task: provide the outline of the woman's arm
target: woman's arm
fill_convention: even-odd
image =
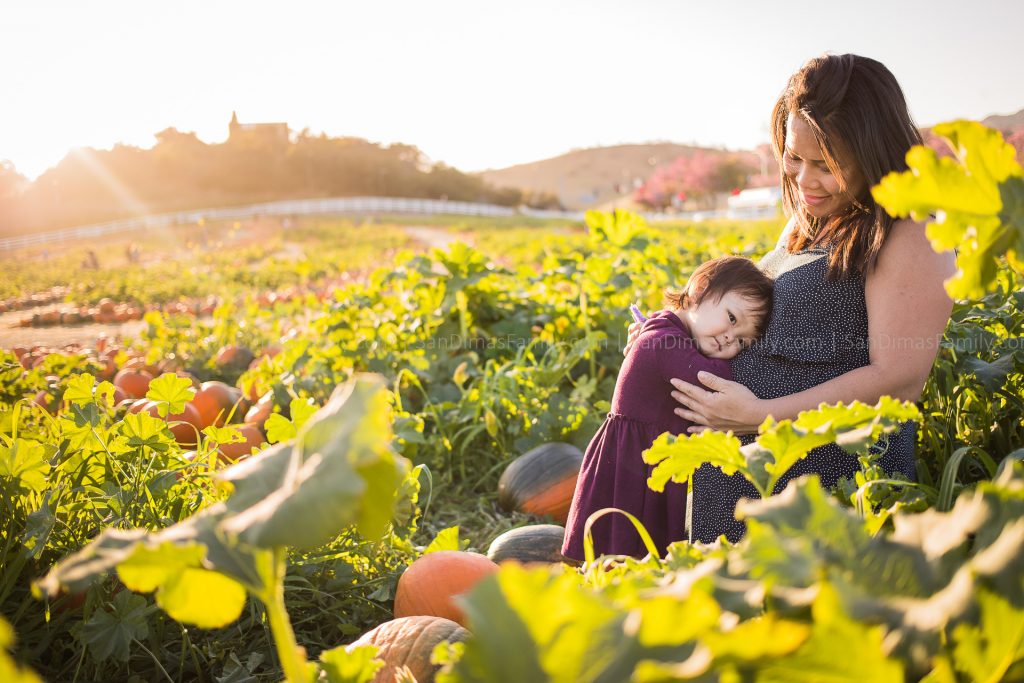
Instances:
[[[904,219],[896,223],[880,253],[876,267],[867,276],[865,286],[869,334],[869,364],[804,391],[771,400],[759,400],[744,386],[709,375],[699,375],[700,381],[712,391],[690,384],[672,381],[677,390],[673,395],[683,405],[675,412],[697,424],[716,429],[730,429],[738,433],[754,432],[768,414],[778,420],[795,418],[800,411],[816,408],[821,403],[861,401],[874,404],[883,394],[906,400],[917,400],[930,373],[953,303],[944,290],[943,282],[955,273],[955,257],[951,252],[935,253],[926,237],[923,224]]]

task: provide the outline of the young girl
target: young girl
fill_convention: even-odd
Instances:
[[[600,508],[613,507],[631,513],[643,523],[662,556],[668,544],[685,538],[687,485],[669,482],[663,494],[650,490],[646,483],[652,467],[642,461],[641,455],[661,433],[683,434],[691,423],[676,415],[670,379],[678,376],[696,384],[698,371],[708,371],[723,377],[731,377],[728,361],[759,337],[770,315],[773,283],[748,258],[724,257],[706,262],[696,269],[683,292],[666,292],[668,309],[657,313],[644,323],[640,334],[621,367],[608,416],[588,446],[570,509],[562,552],[566,557],[583,560],[584,527],[589,516]],[[596,521],[591,530],[595,553],[643,556],[647,552],[635,528],[626,517],[612,512]]]

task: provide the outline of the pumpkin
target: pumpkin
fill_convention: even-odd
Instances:
[[[452,599],[468,591],[482,578],[497,571],[498,566],[486,557],[477,553],[457,551],[436,551],[421,556],[411,564],[399,579],[395,598],[394,613],[396,617],[417,616],[434,616],[449,619],[465,626],[465,615]]]
[[[113,382],[114,386],[121,388],[128,395],[135,398],[143,398],[148,391],[149,385],[154,376],[144,370],[126,367],[118,372],[115,376]]]
[[[563,525],[566,521],[584,454],[576,447],[568,443],[553,442],[535,448],[515,459],[504,471],[499,481],[498,500],[500,506],[507,511],[514,510],[536,515],[549,515]]]
[[[274,406],[274,396],[272,391],[268,391],[245,413],[245,423],[252,423],[258,425],[262,428],[264,424],[273,412]]]
[[[381,624],[347,647],[349,651],[363,645],[372,645],[378,648],[377,657],[386,664],[375,674],[374,683],[393,683],[396,674],[403,666],[410,670],[418,683],[432,683],[439,665],[430,664],[430,656],[435,646],[442,642],[463,642],[469,638],[469,631],[449,619],[431,616],[413,616],[398,618]]]
[[[222,426],[235,405],[241,398],[241,392],[232,386],[220,381],[207,381],[202,384],[196,393],[191,402],[200,415],[200,421],[203,427],[213,425]],[[232,418],[237,418],[241,409],[235,409]]]
[[[562,526],[550,524],[540,524],[521,527],[507,531],[493,540],[487,552],[487,557],[496,563],[508,560],[524,563],[556,563],[568,561],[561,553],[565,530]]]
[[[158,419],[162,419],[169,423],[168,426],[177,443],[184,446],[195,446],[200,420],[199,413],[190,403],[186,403],[182,412],[177,414],[168,414],[165,418],[159,415],[160,402],[154,401],[145,401],[139,409],[135,410],[137,406],[133,405],[129,412],[145,412]],[[171,425],[172,421],[178,423]]]
[[[243,370],[247,368],[254,358],[255,354],[247,348],[236,345],[227,345],[219,349],[213,359],[213,364],[223,371],[236,370]]]
[[[243,424],[238,427],[244,438],[244,442],[218,445],[218,450],[220,454],[220,459],[227,462],[233,462],[241,458],[250,454],[253,448],[262,444],[264,440],[264,435],[260,427],[254,424]]]

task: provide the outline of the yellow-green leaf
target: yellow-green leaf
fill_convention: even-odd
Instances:
[[[83,373],[69,378],[64,392],[63,398],[75,405],[84,405],[94,401],[95,378],[89,374]]]
[[[662,492],[669,480],[679,483],[686,483],[695,470],[706,462],[722,469],[725,474],[730,475],[738,471],[746,469],[746,461],[740,450],[741,442],[730,432],[726,433],[710,431],[706,431],[694,435],[677,437],[667,433],[660,435],[648,450],[644,451],[642,455],[644,462],[656,466],[648,479],[648,485],[652,490]]]
[[[158,411],[161,416],[165,417],[169,414],[177,414],[182,412],[186,403],[192,400],[196,392],[190,380],[172,373],[166,373],[151,381],[146,397],[151,400],[159,402]]]
[[[157,603],[175,620],[195,625],[201,628],[219,628],[236,620],[240,615],[245,603],[245,589],[240,583],[218,572],[189,566],[173,576],[158,589],[156,596]]]
[[[170,542],[166,542],[154,547],[150,547],[140,544],[128,559],[120,563],[117,567],[118,574],[125,586],[134,591],[146,593],[154,591],[176,574],[189,567],[199,567],[206,550],[201,544],[195,543],[177,545]]]

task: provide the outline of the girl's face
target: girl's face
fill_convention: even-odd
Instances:
[[[741,349],[753,343],[756,338],[755,314],[756,307],[753,301],[734,292],[726,292],[718,302],[708,297],[698,306],[692,306],[679,312],[680,316],[686,323],[699,351],[707,357],[719,359],[730,359],[735,357]]]
[[[788,118],[785,148],[783,156],[783,171],[794,183],[798,199],[808,214],[817,218],[824,218],[849,206],[852,202],[852,198],[860,196],[866,188],[866,182],[855,162],[841,156],[837,158],[849,192],[843,193],[839,187],[839,179],[833,175],[827,166],[810,127],[803,118],[791,113]]]

